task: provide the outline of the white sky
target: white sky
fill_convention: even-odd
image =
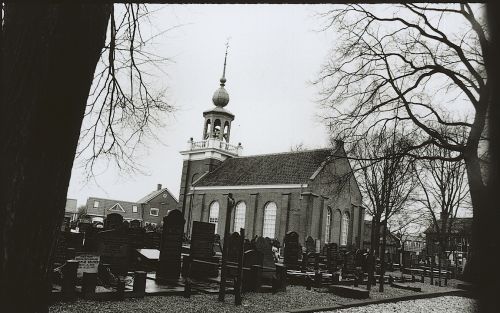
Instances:
[[[131,176],[111,167],[92,181],[86,183],[84,171],[75,163],[67,197],[78,199],[78,205],[83,205],[90,196],[136,201],[156,188],[156,183],[160,183],[178,197],[181,176],[182,158],[178,151],[184,150],[190,137],[201,141],[203,122],[202,112],[213,107],[211,99],[221,77],[226,38],[231,37],[226,74],[227,79],[226,88],[230,96],[230,102],[226,108],[235,115],[231,133],[231,143],[237,145],[240,141],[244,148],[243,155],[271,153],[288,151],[291,146],[302,143],[308,148],[325,147],[328,143],[326,129],[314,118],[319,111],[314,101],[318,90],[308,82],[314,79],[334,42],[334,35],[316,31],[320,28],[320,21],[314,14],[325,9],[325,5],[166,5],[162,6],[151,6],[151,10],[163,8],[152,16],[153,27],[162,30],[178,25],[183,25],[155,39],[154,53],[173,59],[165,68],[168,75],[156,71],[159,86],[167,87],[170,103],[178,107],[178,111],[166,121],[167,127],[158,130],[158,135],[165,144],[151,143],[148,152],[140,155],[137,160],[147,175],[138,174]]]

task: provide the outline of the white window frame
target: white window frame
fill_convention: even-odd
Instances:
[[[331,228],[333,215],[332,210],[330,207],[327,207],[326,223],[325,230],[325,243],[329,243],[331,240]]]
[[[340,245],[345,246],[347,245],[348,239],[350,217],[347,211],[342,214],[341,231]]]
[[[263,224],[262,231],[262,235],[264,238],[267,237],[271,239],[275,239],[277,211],[277,207],[276,203],[271,201],[271,202],[266,203],[264,210]]]
[[[239,232],[241,227],[242,228],[246,228],[245,227],[246,203],[243,201],[239,201],[236,205],[234,211],[233,232]]]
[[[137,205],[133,205],[132,207],[132,211],[133,213],[137,213],[138,211],[138,206]]]
[[[98,208],[99,206],[99,201],[95,200],[93,204],[93,208]]]
[[[214,202],[210,203],[209,210],[209,221],[207,222],[215,224],[215,234],[217,234],[219,217],[220,206],[218,201],[212,201]]]
[[[155,217],[159,216],[159,209],[157,208],[150,208],[150,213],[149,211],[150,216],[157,216]],[[153,212],[151,211],[156,210],[156,214],[151,213]]]

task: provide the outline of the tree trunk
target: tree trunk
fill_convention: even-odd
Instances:
[[[381,263],[381,267],[379,285],[379,291],[382,292],[384,291],[384,278],[386,265],[385,256],[386,243],[387,229],[387,220],[384,221],[384,226],[382,232],[382,245],[380,253]]]
[[[104,45],[111,4],[72,4],[6,4],[2,37],[2,67],[0,141],[2,152],[1,173],[0,177],[3,188],[0,201],[1,244],[0,265],[0,300],[3,312],[46,312],[48,308],[49,263],[57,232],[62,220],[70,177],[80,129],[95,68]]]

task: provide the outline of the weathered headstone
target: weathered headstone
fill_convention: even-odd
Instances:
[[[228,243],[227,241],[228,247],[228,251],[227,260],[230,262],[237,262],[239,254],[241,250],[240,248],[241,242],[241,237],[238,232],[233,232],[228,238]]]
[[[263,257],[263,266],[264,268],[262,274],[263,278],[270,279],[275,276],[276,266],[275,267],[274,255],[273,255],[271,243],[269,238],[265,238],[259,237],[256,241],[256,250],[262,253]]]
[[[251,269],[253,270],[249,271],[247,270],[243,272],[243,283],[242,287],[243,291],[248,291],[255,290],[258,286],[260,277],[256,277],[254,270],[254,266],[261,267],[263,264],[263,254],[259,251],[253,249],[244,252],[243,264],[244,268]]]
[[[78,253],[75,258],[79,263],[77,270],[77,277],[82,277],[84,272],[85,273],[97,273],[100,260],[100,256],[95,254],[79,253]]]
[[[316,252],[316,245],[314,239],[310,236],[308,236],[305,243],[306,247],[306,253],[312,253]]]
[[[104,228],[105,230],[114,229],[118,229],[122,227],[123,225],[123,216],[117,213],[112,213],[107,215],[104,224]]]
[[[175,280],[179,278],[181,267],[181,256],[183,232],[185,221],[180,210],[171,210],[168,215],[163,218],[163,226],[161,246],[160,252],[159,265],[156,278],[159,280],[167,280],[171,279]]]
[[[338,245],[334,243],[330,243],[326,245],[327,267],[329,272],[332,273],[336,271],[337,269],[338,249]]]
[[[67,249],[66,237],[64,232],[59,232],[55,249],[52,259],[52,263],[64,264],[68,258]]]
[[[101,262],[103,263],[110,264],[110,268],[112,272],[118,275],[126,275],[128,270],[130,251],[127,234],[119,230],[106,230],[98,233],[96,238],[97,242],[98,253],[101,257]]]
[[[193,260],[200,260],[213,263],[215,264],[199,263],[193,261],[190,267],[190,273],[192,277],[202,278],[209,277],[216,277],[219,275],[218,264],[219,259],[213,256],[214,254],[214,240],[215,224],[211,223],[194,221],[192,230],[190,252],[190,258]]]
[[[301,254],[301,250],[298,242],[299,238],[298,233],[294,232],[290,232],[285,235],[284,242],[284,262],[285,266],[289,269],[295,269],[298,267],[298,263],[299,255]]]
[[[144,235],[144,248],[153,249],[160,249],[161,235],[160,233],[153,231],[146,231]]]
[[[215,228],[215,224],[203,222],[194,221],[193,226],[191,238],[191,244],[190,253],[193,258],[207,258],[213,256],[214,234]]]

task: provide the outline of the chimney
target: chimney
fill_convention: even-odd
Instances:
[[[157,189],[158,191],[162,189],[162,184],[157,184]]]

